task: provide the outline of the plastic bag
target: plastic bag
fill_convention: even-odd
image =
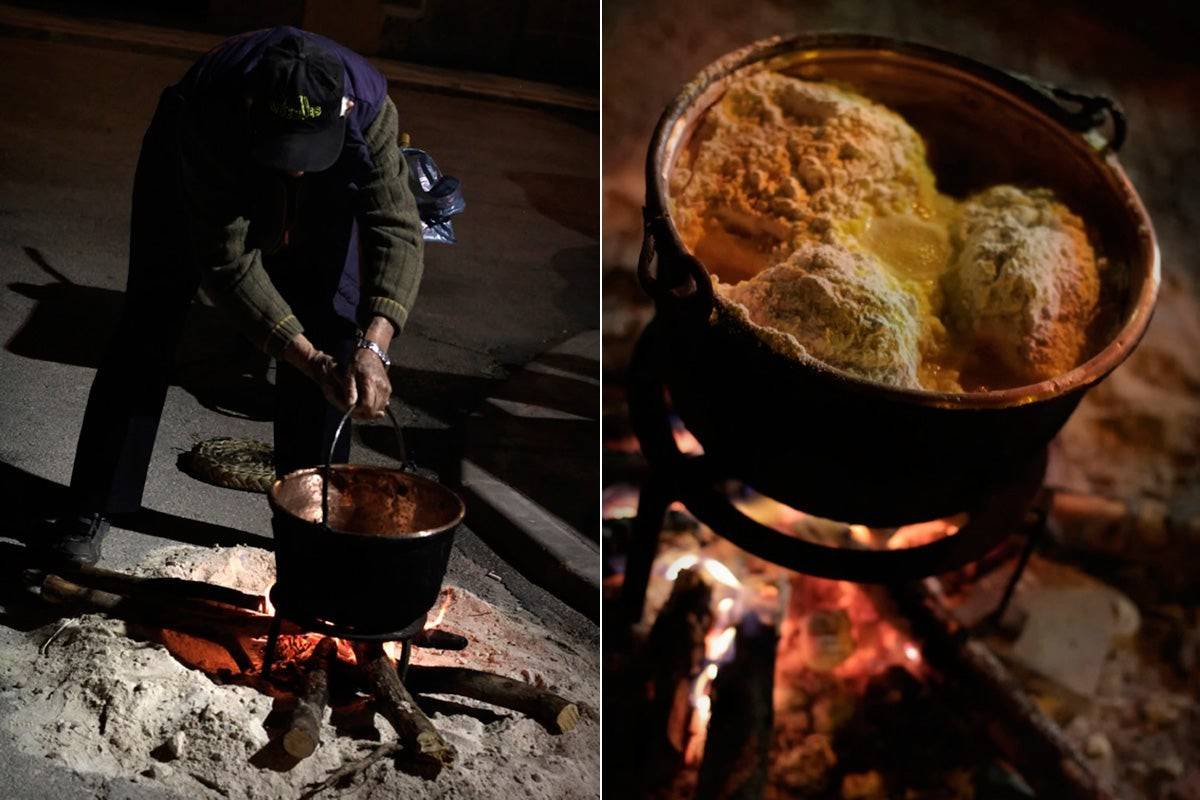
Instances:
[[[401,151],[408,164],[410,172],[410,185],[415,197],[422,225],[423,240],[451,244],[456,242],[451,217],[462,212],[466,206],[458,178],[443,175],[432,157],[421,149],[410,147],[401,147]]]

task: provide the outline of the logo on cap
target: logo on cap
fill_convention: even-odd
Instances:
[[[273,101],[269,107],[272,112],[283,118],[293,120],[309,120],[320,116],[323,108],[311,104],[306,96],[301,94],[298,98],[298,107],[292,107],[281,101]]]

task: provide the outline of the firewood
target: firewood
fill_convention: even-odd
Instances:
[[[670,594],[652,625],[644,650],[649,664],[649,686],[651,694],[649,728],[654,734],[663,734],[680,759],[685,749],[690,711],[689,693],[691,685],[703,667],[705,652],[705,638],[713,624],[712,589],[695,569],[684,569],[678,573]]]
[[[575,704],[549,691],[525,682],[469,668],[411,665],[405,681],[411,691],[422,694],[450,694],[477,700],[524,714],[538,722],[553,734],[561,734],[571,731],[579,721],[579,710]]]
[[[921,582],[893,588],[891,593],[899,608],[912,623],[914,632],[924,639],[923,653],[927,661],[943,673],[960,681],[989,738],[1004,757],[1011,761],[1040,797],[1052,797],[1064,800],[1116,800],[1111,793],[1091,771],[1085,758],[1051,719],[1028,696],[1021,685],[986,645],[973,639],[942,602],[931,583]]]
[[[764,623],[754,614],[747,614],[738,625],[733,660],[721,667],[712,685],[712,709],[695,798],[699,800],[751,800],[762,797],[766,785],[773,726],[773,698],[775,657],[778,639],[775,628]]]
[[[632,734],[624,740],[631,768],[621,779],[630,781],[619,790],[631,796],[651,796],[671,785],[682,769],[690,734],[692,708],[690,702],[691,687],[704,665],[705,638],[713,624],[712,589],[696,569],[683,569],[676,576],[668,598],[659,611],[643,644],[632,653],[629,671],[629,693],[635,697],[630,706],[619,713],[629,715],[619,726]]]
[[[380,712],[394,728],[404,748],[406,760],[415,774],[430,780],[435,779],[442,769],[453,764],[456,752],[441,736],[425,714],[419,708],[397,673],[393,662],[380,643],[373,642],[355,643],[356,656],[363,678],[371,688]]]
[[[337,643],[333,638],[325,637],[319,642],[306,663],[306,670],[304,691],[289,717],[287,728],[282,738],[283,749],[296,759],[306,758],[319,746],[321,727],[325,709],[329,705],[331,665],[337,654]]]
[[[256,612],[263,612],[263,597],[223,586],[202,581],[163,577],[139,577],[90,565],[72,566],[66,576],[71,582],[90,588],[99,589],[119,594],[145,596],[159,596],[165,599],[185,598],[212,601]]]
[[[429,628],[421,631],[412,638],[412,645],[416,647],[449,651],[460,651],[467,648],[469,641],[467,637],[452,632],[437,628]]]
[[[127,620],[185,632],[206,633],[220,632],[249,637],[265,637],[272,622],[272,617],[205,600],[182,598],[166,604],[161,598],[128,596],[82,586],[57,575],[47,575],[42,584],[41,597],[48,602],[84,612],[100,613]],[[283,621],[281,634],[290,635],[302,633],[294,624]]]

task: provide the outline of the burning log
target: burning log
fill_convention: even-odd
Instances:
[[[380,643],[355,643],[355,650],[359,667],[377,702],[379,711],[393,727],[416,774],[430,780],[435,779],[442,769],[453,764],[456,752],[442,737],[425,714],[419,708],[397,673],[393,662]]]
[[[318,644],[308,660],[304,691],[290,715],[287,728],[282,738],[283,749],[296,759],[306,758],[319,746],[321,726],[325,708],[329,705],[331,668],[337,656],[337,643],[333,638],[325,637]]]
[[[749,800],[762,797],[766,785],[773,727],[773,698],[775,659],[778,637],[775,629],[763,623],[756,614],[746,614],[738,626],[733,660],[721,668],[712,685],[712,711],[695,800]]]
[[[575,704],[551,692],[528,683],[469,668],[411,665],[406,680],[411,691],[422,694],[452,694],[477,700],[521,713],[540,723],[551,733],[562,734],[571,731],[579,721],[579,710]]]
[[[41,597],[48,602],[85,612],[100,613],[119,618],[186,632],[226,634],[248,637],[266,637],[272,621],[272,617],[201,599],[182,597],[169,604],[164,604],[160,598],[130,596],[82,586],[57,575],[47,575],[42,584]],[[280,633],[291,635],[302,633],[294,624],[284,621]]]
[[[964,683],[967,696],[983,709],[986,733],[1002,754],[1014,764],[1040,796],[1077,800],[1116,800],[1088,767],[1085,759],[1057,726],[1027,695],[1018,682],[986,645],[971,638],[967,630],[956,620],[926,582],[892,588],[893,598],[912,623],[914,632],[925,638],[924,655],[928,661],[946,674],[956,676]]]
[[[651,735],[665,734],[668,743],[680,759],[684,753],[691,713],[689,696],[692,683],[703,667],[705,652],[705,639],[713,623],[712,589],[697,570],[690,568],[678,572],[670,594],[653,624],[645,646],[650,662],[649,688],[651,693],[649,728]]]

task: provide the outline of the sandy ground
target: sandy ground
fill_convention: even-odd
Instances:
[[[53,639],[30,637],[23,646],[0,649],[0,697],[12,708],[3,721],[4,734],[23,751],[69,769],[98,786],[107,778],[127,778],[181,797],[291,798],[342,765],[365,754],[373,742],[392,740],[390,725],[352,701],[341,704],[323,726],[322,745],[314,755],[294,766],[272,763],[267,714],[281,702],[251,686],[226,684],[176,659],[173,649],[196,662],[197,644],[173,633],[155,637],[170,643],[172,651],[149,639],[152,632],[95,614],[69,620]],[[435,725],[458,753],[458,763],[431,783],[399,771],[385,760],[373,766],[343,797],[500,798],[517,791],[530,799],[587,798],[598,796],[599,743],[597,658],[581,647],[563,642],[528,612],[500,610],[462,587],[446,586],[444,628],[468,636],[472,645],[457,654],[417,649],[412,663],[468,666],[536,683],[581,705],[582,722],[568,734],[553,736],[532,720],[511,712],[470,714],[471,709],[487,707],[468,701],[463,713],[432,713]],[[178,546],[152,551],[136,571],[140,574],[197,579],[262,594],[275,579],[272,555],[253,548],[202,548]]]

